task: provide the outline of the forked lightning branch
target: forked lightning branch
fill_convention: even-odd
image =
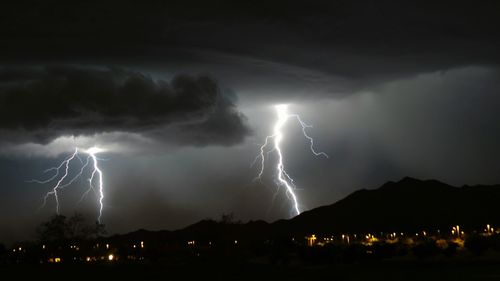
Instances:
[[[100,224],[103,211],[104,190],[103,177],[102,171],[99,167],[99,159],[96,155],[105,151],[104,149],[97,147],[92,147],[83,151],[78,148],[75,148],[74,152],[58,166],[47,169],[44,173],[54,172],[53,176],[45,180],[30,180],[29,182],[44,184],[54,183],[51,190],[47,192],[43,199],[42,208],[46,206],[48,200],[53,197],[55,201],[56,209],[56,213],[60,215],[60,194],[61,190],[73,184],[77,179],[81,178],[85,171],[89,168],[90,174],[88,181],[88,187],[85,192],[81,195],[79,202],[83,201],[90,192],[93,191],[97,194],[99,208],[97,220]],[[73,177],[69,177],[70,174],[71,164],[75,162],[81,167]],[[80,157],[80,153],[86,155],[85,161]]]
[[[273,128],[273,134],[266,137],[264,143],[260,148],[260,154],[257,156],[256,161],[260,158],[261,162],[261,167],[258,175],[256,179],[260,180],[264,172],[266,155],[273,152],[277,153],[278,159],[276,164],[274,167],[276,174],[277,183],[279,187],[285,187],[288,198],[290,199],[293,206],[293,212],[297,215],[301,213],[299,201],[295,192],[295,188],[292,177],[286,172],[284,164],[284,154],[281,146],[282,140],[286,137],[283,132],[283,128],[287,121],[291,119],[295,119],[301,127],[303,135],[309,142],[311,151],[314,155],[328,157],[327,153],[321,152],[317,152],[314,147],[314,140],[307,134],[306,129],[313,127],[303,122],[298,114],[292,114],[288,113],[288,105],[284,104],[280,104],[275,106],[278,118]]]

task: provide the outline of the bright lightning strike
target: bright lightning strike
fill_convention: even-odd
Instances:
[[[313,154],[317,156],[323,156],[328,158],[327,154],[323,152],[317,152],[314,148],[314,140],[306,133],[306,128],[311,128],[312,126],[303,122],[299,115],[288,113],[288,105],[284,104],[280,104],[275,106],[278,118],[273,128],[273,134],[265,138],[265,142],[260,148],[260,152],[255,161],[257,161],[260,157],[261,163],[261,168],[256,179],[260,180],[264,172],[266,155],[264,155],[275,151],[279,157],[275,168],[277,173],[277,184],[286,188],[286,193],[291,200],[293,205],[293,211],[298,215],[301,213],[297,196],[294,191],[295,187],[294,186],[293,180],[284,168],[283,153],[281,147],[281,143],[284,137],[284,135],[282,131],[283,127],[289,119],[296,119],[300,125],[304,136],[310,142],[310,149]],[[266,151],[267,146],[271,146],[271,149]]]
[[[81,177],[84,172],[90,163],[90,177],[88,178],[89,188],[82,195],[79,202],[83,201],[87,194],[92,190],[96,192],[98,198],[99,214],[97,219],[100,224],[103,208],[104,193],[103,176],[102,170],[99,167],[99,159],[96,155],[105,151],[104,149],[97,147],[92,147],[83,151],[78,148],[75,148],[74,152],[58,166],[47,169],[45,173],[55,171],[55,174],[47,180],[31,180],[30,182],[45,184],[58,180],[57,181],[50,191],[45,194],[41,208],[43,208],[46,204],[48,199],[52,196],[54,197],[56,205],[56,213],[60,214],[60,203],[59,192],[64,188],[71,185],[76,180]],[[70,173],[70,165],[76,159],[78,159],[81,165],[78,173],[69,180],[67,180]],[[81,153],[86,154],[87,156],[85,162],[79,157]],[[94,183],[96,181],[97,191],[95,189]]]

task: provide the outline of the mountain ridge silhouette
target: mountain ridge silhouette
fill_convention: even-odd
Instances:
[[[405,177],[396,182],[390,181],[375,189],[361,189],[332,204],[318,207],[304,212],[294,218],[278,220],[271,223],[260,220],[245,223],[237,222],[219,222],[212,220],[203,220],[178,230],[170,231],[148,231],[143,229],[126,234],[114,235],[112,239],[141,239],[168,240],[198,240],[216,241],[241,239],[246,240],[264,240],[276,237],[299,237],[310,234],[325,235],[336,235],[344,233],[411,232],[425,231],[429,232],[438,231],[449,231],[453,225],[459,225],[466,230],[479,230],[487,224],[500,225],[500,212],[497,207],[500,197],[500,185],[480,185],[456,187],[436,180],[421,180],[409,177]]]

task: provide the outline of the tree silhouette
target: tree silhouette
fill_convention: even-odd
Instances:
[[[238,224],[242,224],[242,221],[240,220],[235,220],[235,216],[233,212],[229,212],[231,213],[223,213],[220,218],[219,223],[226,225]]]
[[[83,215],[79,213],[75,213],[74,215],[67,220],[67,224],[68,238],[74,240],[83,240],[87,239],[96,238],[105,233],[104,225],[97,222],[94,224],[89,223],[87,219]]]
[[[104,225],[97,222],[95,224],[89,223],[87,219],[80,213],[76,213],[69,219],[62,215],[54,215],[47,221],[42,223],[37,229],[38,238],[41,242],[48,243],[58,243],[70,240],[78,240],[78,241],[96,238],[104,234],[105,234]]]
[[[232,212],[228,214],[224,213],[221,216],[220,223],[225,224],[233,224],[234,222],[234,212],[233,214]]]
[[[48,243],[61,242],[67,239],[67,230],[66,217],[62,215],[53,215],[48,221],[43,223],[38,227],[37,232],[40,241]]]

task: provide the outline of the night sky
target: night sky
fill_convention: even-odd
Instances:
[[[55,212],[54,200],[50,199],[46,207],[38,211],[44,195],[52,186],[28,183],[29,178],[47,179],[43,171],[58,164],[73,151],[75,146],[86,148],[98,146],[108,150],[100,156],[106,189],[103,219],[109,234],[139,229],[176,229],[206,218],[218,219],[222,214],[233,213],[237,220],[274,220],[291,217],[290,203],[282,189],[276,196],[272,170],[266,170],[262,183],[253,181],[260,167],[251,165],[267,135],[271,133],[276,117],[275,104],[290,104],[290,112],[301,114],[304,121],[314,126],[307,131],[315,140],[316,148],[329,154],[329,159],[312,155],[298,124],[287,122],[283,147],[286,168],[295,181],[302,211],[333,203],[359,188],[375,188],[387,181],[409,176],[424,179],[436,179],[455,185],[500,183],[500,1],[431,1],[316,1],[306,0],[248,1],[81,1],[45,1],[2,3],[0,25],[0,240],[5,242],[32,238],[37,225]],[[61,191],[61,213],[70,216],[75,210],[95,217],[96,203],[92,195],[77,207],[76,202],[86,185],[84,179]]]

